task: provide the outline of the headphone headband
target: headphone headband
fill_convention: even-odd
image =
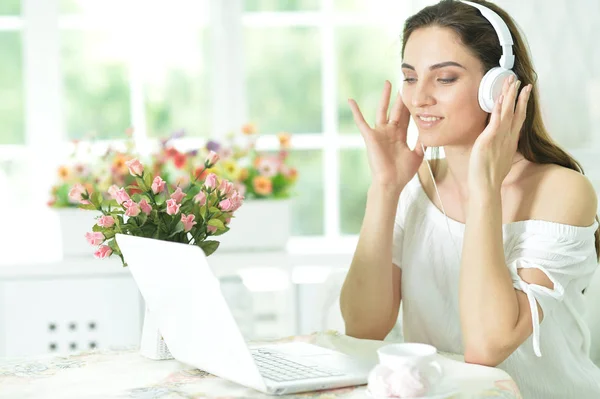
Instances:
[[[491,24],[497,33],[503,53],[499,62],[500,67],[507,69],[513,69],[515,57],[513,54],[512,47],[514,43],[508,27],[502,18],[492,10],[480,4],[469,1],[458,0],[464,3],[479,9],[481,13]]]

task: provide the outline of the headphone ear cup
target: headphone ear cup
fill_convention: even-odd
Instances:
[[[516,75],[512,70],[508,70],[500,67],[495,67],[488,71],[483,77],[479,87],[478,99],[481,108],[485,111],[489,113],[493,112],[494,105],[500,95],[501,95],[504,82],[511,76],[515,76],[516,80]]]

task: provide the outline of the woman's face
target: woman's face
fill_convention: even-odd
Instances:
[[[464,145],[472,144],[485,127],[488,114],[480,108],[478,101],[478,91],[480,82],[484,74],[483,65],[459,40],[457,35],[448,28],[428,27],[415,30],[410,36],[405,47],[402,69],[404,80],[402,88],[402,98],[418,128],[420,140],[425,145],[429,147]]]

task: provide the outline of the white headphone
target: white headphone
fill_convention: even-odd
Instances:
[[[498,36],[503,53],[499,62],[499,67],[495,67],[489,70],[483,77],[479,87],[478,98],[480,106],[486,112],[491,113],[495,103],[502,91],[504,81],[511,76],[515,76],[515,82],[517,78],[516,74],[512,70],[514,63],[515,57],[512,50],[513,42],[509,28],[499,15],[490,9],[482,5],[468,1],[458,0],[464,3],[470,5],[480,10],[481,14],[489,21],[494,28]]]

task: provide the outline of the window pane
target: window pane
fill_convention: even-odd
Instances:
[[[245,55],[247,62],[246,76],[248,105],[250,120],[257,125],[261,133],[275,133],[281,131],[287,131],[292,133],[321,132],[321,90],[320,39],[317,28],[265,28],[261,29],[249,28],[245,29],[246,44]]]
[[[344,27],[337,29],[337,39],[338,91],[339,132],[343,134],[350,133],[358,134],[358,130],[354,124],[352,115],[346,99],[351,98],[356,100],[367,122],[372,124],[385,79],[389,79],[393,85],[393,92],[399,88],[397,83],[396,74],[400,73],[399,50],[400,43],[399,39],[381,29],[369,27]]]
[[[20,144],[24,143],[24,115],[22,70],[21,37],[19,32],[0,32],[0,72],[0,115],[0,144]]]
[[[298,180],[292,194],[292,235],[320,235],[324,234],[323,178],[322,171],[323,159],[321,151],[312,150],[310,151],[290,151],[289,164],[297,168],[298,172]]]
[[[244,11],[270,11],[268,12],[276,11],[312,11],[320,9],[320,0],[287,0],[283,1],[279,0],[244,0]]]
[[[358,234],[362,223],[366,204],[367,190],[371,180],[366,151],[362,149],[340,150],[340,196],[341,200],[340,209],[341,234]]]
[[[0,15],[20,15],[21,13],[21,0],[1,0],[0,3]]]
[[[182,129],[186,131],[186,136],[209,136],[211,110],[210,101],[210,81],[207,69],[207,31],[195,29],[163,32],[147,41],[152,46],[148,50],[148,55],[144,57],[144,71],[147,125],[149,135],[155,137],[165,137],[174,131]]]
[[[66,114],[66,127],[70,139],[82,138],[90,132],[94,132],[98,138],[122,138],[124,130],[131,125],[130,114],[130,93],[128,79],[128,70],[124,60],[128,51],[123,38],[118,35],[104,32],[94,32],[66,31],[62,34],[62,65],[64,76],[65,110]]]

